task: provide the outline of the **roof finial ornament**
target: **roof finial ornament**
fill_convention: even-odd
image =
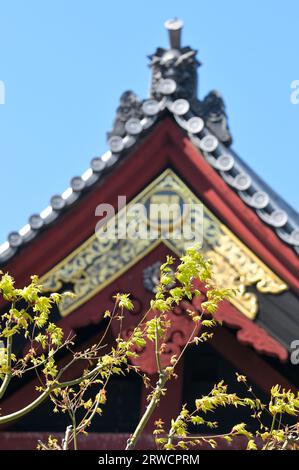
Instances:
[[[181,41],[181,33],[183,25],[183,21],[179,19],[175,18],[166,21],[164,24],[169,33],[170,47],[166,49],[158,47],[155,53],[149,56],[151,63],[152,72],[151,89],[151,97],[160,100],[166,92],[168,94],[171,92],[175,98],[194,99],[197,95],[197,68],[200,64],[196,58],[196,51],[188,46],[182,48]]]
[[[165,21],[164,25],[166,29],[167,29],[169,34],[170,48],[173,49],[180,49],[181,47],[181,34],[183,26],[183,21],[175,17],[175,18]]]

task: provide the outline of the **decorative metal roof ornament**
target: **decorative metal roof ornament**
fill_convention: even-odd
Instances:
[[[154,54],[149,56],[151,62],[150,66],[152,70],[151,85],[151,96],[156,99],[160,100],[165,95],[173,94],[175,98],[188,100],[196,115],[203,118],[207,126],[221,141],[227,145],[232,144],[232,137],[229,130],[224,102],[219,92],[215,91],[211,91],[203,100],[199,100],[197,96],[198,80],[197,68],[202,64],[196,58],[197,51],[189,47],[181,47],[181,39],[183,23],[180,19],[172,19],[165,22],[165,26],[169,35],[170,49],[158,48]]]
[[[143,281],[145,289],[150,292],[155,293],[157,292],[157,287],[159,283],[160,279],[160,269],[162,262],[158,261],[153,264],[147,267],[143,270]]]
[[[183,23],[180,19],[172,19],[165,22],[165,26],[169,33],[170,49],[158,48],[155,53],[149,56],[151,61],[150,66],[152,70],[151,87],[151,96],[156,99],[160,100],[163,96],[161,92],[161,83],[165,80],[171,80],[175,82],[176,86],[175,94],[180,98],[192,99],[197,97],[197,69],[200,63],[196,58],[197,51],[187,47],[181,47],[181,35]]]

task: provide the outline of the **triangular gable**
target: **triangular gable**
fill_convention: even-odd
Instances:
[[[269,335],[266,342],[261,331],[268,331],[274,342],[278,339],[284,351],[288,350],[297,328],[296,315],[299,303],[292,291],[299,291],[299,281],[295,274],[299,261],[294,252],[283,244],[270,228],[266,227],[259,219],[227,185],[207,162],[177,125],[170,118],[164,118],[135,150],[128,153],[116,166],[113,172],[108,173],[103,179],[81,198],[53,224],[19,253],[6,267],[17,279],[18,284],[24,284],[32,272],[42,276],[53,269],[75,250],[79,248],[94,232],[96,223],[95,209],[100,202],[111,203],[117,210],[117,198],[119,194],[125,194],[128,201],[132,201],[167,168],[172,168],[193,194],[209,209],[236,241],[238,246],[246,246],[251,259],[258,260],[258,265],[275,280],[275,294],[266,293],[262,294],[255,288],[254,283],[262,290],[264,284],[257,280],[246,287],[251,291],[253,286],[254,292],[246,292],[238,306],[238,310],[254,318],[260,301],[256,298],[261,295],[275,304],[279,301],[276,314],[271,318],[268,313],[268,306],[262,316],[259,310],[255,320],[259,332],[248,335],[248,324],[246,323],[247,344],[255,345],[257,339],[265,344],[258,349],[273,354],[277,347],[269,347]],[[234,320],[230,319],[229,324],[243,330],[238,324],[244,315],[234,311]],[[245,263],[244,276],[250,278],[250,263]],[[279,357],[286,359],[286,352],[279,352]],[[287,312],[288,302],[293,304],[292,310]],[[89,289],[88,283],[83,289]],[[100,282],[96,289],[101,289]]]
[[[246,247],[233,233],[212,214],[173,171],[166,170],[103,227],[103,234],[95,233],[85,242],[50,271],[42,277],[41,281],[46,291],[56,292],[62,289],[64,285],[72,285],[75,297],[67,298],[60,306],[61,316],[67,315],[84,303],[125,272],[159,244],[164,243],[180,257],[187,247],[197,243],[208,258],[212,259],[216,280],[222,287],[234,288],[239,292],[231,302],[248,318],[254,319],[258,310],[258,300],[255,294],[247,291],[247,287],[255,285],[260,292],[277,294],[288,289],[287,285]],[[152,204],[165,204],[169,208],[168,199],[178,201],[181,211],[174,215],[172,222],[173,226],[165,232],[156,232],[156,228],[150,226],[154,222],[152,213],[140,211],[139,204],[146,209]],[[158,222],[163,225],[163,213]],[[183,235],[187,233],[191,237],[187,240]],[[168,216],[165,222],[170,222]]]
[[[298,214],[276,196],[242,161],[230,147],[232,140],[228,126],[224,103],[218,92],[211,92],[202,100],[197,99],[197,67],[196,50],[180,46],[180,24],[170,28],[170,50],[159,48],[151,57],[152,78],[150,98],[142,101],[131,91],[122,95],[112,131],[108,135],[109,151],[101,157],[94,158],[89,169],[80,177],[72,178],[70,187],[62,194],[51,197],[51,205],[39,214],[32,215],[24,229],[10,234],[8,241],[0,247],[0,263],[15,276],[18,284],[24,284],[32,272],[42,276],[49,290],[63,289],[63,283],[70,283],[78,295],[77,300],[62,307],[64,315],[73,312],[107,286],[159,244],[157,240],[153,243],[146,241],[127,246],[127,258],[123,259],[119,249],[121,244],[108,244],[105,251],[100,248],[93,237],[96,222],[95,209],[100,202],[110,204],[116,209],[118,195],[125,195],[130,204],[165,176],[165,169],[190,198],[205,205],[204,218],[206,222],[203,249],[213,259],[220,283],[234,283],[241,291],[233,302],[238,311],[260,325],[289,350],[290,339],[299,329],[297,318],[299,283],[299,218]],[[182,253],[183,245],[164,240],[170,249],[178,254]],[[271,301],[276,312],[272,319],[269,314]],[[208,229],[212,227],[218,233],[214,240]],[[181,194],[173,193],[183,200]],[[105,270],[100,266],[107,265]]]

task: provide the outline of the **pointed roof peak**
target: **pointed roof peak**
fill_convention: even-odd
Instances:
[[[197,51],[188,46],[184,47],[181,46],[181,36],[183,25],[183,21],[179,19],[176,18],[165,21],[164,25],[168,32],[169,36],[169,43],[170,47],[167,49],[158,47],[155,53],[149,56],[151,61],[150,66],[152,70],[151,85],[151,98],[160,99],[164,95],[163,87],[176,86],[176,98],[197,99],[197,83],[198,85],[197,69],[201,64],[196,58]]]
[[[108,134],[108,144],[110,149],[101,156],[93,158],[89,168],[80,176],[72,178],[70,185],[62,194],[53,196],[50,201],[50,205],[39,214],[33,214],[26,225],[18,231],[10,233],[7,241],[0,245],[0,264],[7,262],[21,248],[28,243],[77,201],[79,197],[91,188],[121,160],[143,136],[154,128],[156,122],[169,114],[186,133],[208,162],[222,178],[259,217],[275,231],[277,235],[299,255],[299,215],[263,182],[236,154],[230,147],[232,140],[228,125],[224,102],[219,92],[211,91],[202,99],[197,98],[197,69],[200,64],[196,58],[197,51],[187,46],[181,48],[181,34],[183,22],[175,18],[164,23],[169,34],[170,42],[170,49],[159,48],[150,56],[152,73],[151,84],[151,96],[141,100],[133,91],[126,91],[121,96],[112,129]]]

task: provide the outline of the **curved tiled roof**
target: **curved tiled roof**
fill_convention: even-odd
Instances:
[[[167,24],[170,34],[170,50],[158,48],[155,54],[150,56],[152,71],[151,98],[141,101],[131,92],[126,92],[122,95],[112,131],[108,135],[108,144],[110,149],[100,157],[96,157],[91,161],[90,166],[82,175],[72,178],[70,185],[62,194],[52,196],[49,206],[40,213],[31,215],[27,225],[18,231],[10,233],[7,241],[0,246],[0,263],[2,264],[11,258],[23,246],[31,241],[48,225],[54,222],[62,212],[74,204],[87,189],[92,187],[101,177],[113,168],[118,161],[155,123],[165,112],[169,112],[199,150],[207,161],[250,208],[255,211],[262,221],[272,228],[283,241],[294,248],[295,252],[299,255],[299,214],[274,192],[230,147],[231,137],[227,124],[224,103],[219,93],[212,92],[202,101],[196,98],[197,86],[197,68],[199,64],[195,57],[197,52],[188,47],[180,48],[180,33],[181,25],[179,21],[173,21]]]

